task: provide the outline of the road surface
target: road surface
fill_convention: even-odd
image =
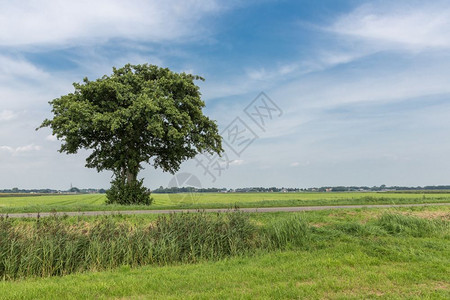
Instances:
[[[113,211],[95,211],[73,212],[53,212],[31,213],[22,213],[0,214],[0,217],[21,218],[32,218],[54,216],[87,216],[110,215],[118,214],[125,215],[152,214],[164,214],[179,213],[211,212],[227,212],[232,211],[229,209],[167,209],[163,210],[135,210]],[[407,207],[441,206],[448,206],[450,203],[429,203],[425,204],[406,204],[374,205],[350,205],[328,206],[310,206],[288,207],[275,207],[253,208],[240,208],[236,211],[255,213],[276,212],[290,212],[311,211],[335,209],[373,208],[384,208]]]

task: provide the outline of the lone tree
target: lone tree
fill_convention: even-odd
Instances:
[[[86,160],[86,167],[96,168],[98,172],[105,170],[113,170],[114,177],[111,188],[107,193],[107,202],[125,204],[151,204],[150,192],[143,185],[143,179],[137,180],[138,173],[144,163],[148,163],[166,172],[175,173],[183,161],[195,157],[199,152],[215,153],[219,154],[223,151],[216,123],[203,114],[202,109],[205,105],[201,98],[199,88],[193,81],[205,79],[198,76],[184,73],[178,73],[153,65],[127,65],[119,69],[113,68],[113,74],[93,81],[84,78],[83,83],[73,83],[75,91],[49,102],[52,107],[53,119],[45,119],[39,128],[50,127],[54,135],[63,142],[59,151],[72,155],[82,148],[94,150]]]

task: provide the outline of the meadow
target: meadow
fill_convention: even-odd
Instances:
[[[59,195],[16,195],[5,195],[0,198],[0,213],[31,212],[46,212],[57,211],[61,212],[74,211],[89,211],[122,210],[182,208],[219,208],[250,207],[312,206],[327,205],[349,205],[372,204],[400,204],[423,203],[450,203],[450,193],[435,192],[420,193],[378,192],[306,193],[215,193],[173,194],[152,194],[153,204],[149,206],[129,205],[131,206],[111,205],[105,204],[105,194]]]
[[[22,264],[10,269],[9,273],[19,270],[16,277],[6,275],[6,269],[2,268],[4,281],[0,282],[0,299],[47,299],[52,298],[85,299],[95,298],[160,299],[260,298],[267,299],[296,298],[319,299],[369,299],[373,298],[392,299],[448,299],[450,295],[450,283],[448,277],[450,266],[450,206],[428,206],[405,208],[377,208],[330,210],[293,213],[228,214],[187,214],[164,217],[165,222],[157,215],[122,215],[95,217],[67,217],[43,219],[3,219],[1,232],[14,235],[19,245],[29,247],[22,254],[33,253],[33,243],[21,238],[21,234],[34,236],[40,243],[34,250],[47,249],[46,263],[33,258],[33,254],[23,258]],[[158,259],[158,252],[153,251],[154,262],[134,260],[132,247],[124,244],[142,245],[143,234],[152,230],[156,233],[161,231],[173,238],[159,244],[160,248],[174,246],[171,260]],[[61,248],[70,250],[66,254],[89,253],[92,260],[88,263],[78,262],[79,267],[64,273],[46,272],[59,269],[61,261],[55,256]],[[92,242],[91,250],[86,252],[82,247],[52,247],[53,241],[61,245],[59,238],[67,237],[65,246],[78,239],[71,239],[75,235],[89,237],[84,243]],[[205,243],[204,253],[199,247],[206,236],[214,236],[219,243]],[[101,244],[101,232],[109,242]],[[67,267],[76,265],[75,260],[65,260],[70,262]],[[57,233],[39,228],[53,228]],[[183,234],[173,237],[180,229]],[[215,230],[203,232],[212,226]],[[130,239],[120,243],[122,237]],[[152,235],[151,241],[159,241]],[[243,231],[233,231],[239,227]]]
[[[51,298],[88,299],[94,298],[161,299],[259,298],[268,299],[296,298],[319,299],[364,299],[377,298],[450,299],[450,284],[448,277],[450,266],[450,206],[346,209],[302,212],[248,213],[232,212],[234,207],[255,207],[429,203],[450,203],[450,193],[435,192],[419,193],[357,193],[255,193],[153,194],[154,201],[151,206],[122,206],[105,204],[105,195],[97,194],[70,195],[3,195],[0,199],[0,213],[59,211],[78,211],[181,208],[231,208],[229,213],[199,213],[167,215],[128,215],[61,217],[18,219],[0,217],[0,299],[47,299]]]

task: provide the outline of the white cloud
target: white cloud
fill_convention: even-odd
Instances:
[[[31,144],[24,146],[20,146],[15,148],[8,146],[0,146],[0,151],[4,151],[8,152],[12,154],[24,153],[25,152],[39,151],[42,149],[41,146],[36,145],[32,144]]]
[[[233,160],[228,164],[233,165],[240,165],[244,164],[244,160]]]
[[[278,68],[278,74],[283,75],[289,74],[297,70],[298,68],[299,67],[295,64],[286,64],[288,65],[284,65]]]
[[[50,76],[48,74],[31,63],[23,59],[0,55],[0,80],[7,80],[13,78],[25,78],[29,79],[40,80],[46,79]]]
[[[311,68],[310,71],[318,71],[323,69],[332,67],[337,65],[344,64],[351,62],[360,58],[367,55],[374,53],[374,49],[369,50],[361,48],[357,50],[354,49],[353,51],[349,50],[344,51],[342,50],[338,50],[333,52],[329,51],[321,51],[317,60],[315,68]]]
[[[315,50],[315,55],[301,63],[299,69],[303,75],[314,72],[319,72],[339,65],[353,62],[378,53],[387,51],[415,53],[433,50],[444,50],[450,48],[450,4],[444,1],[416,3],[408,1],[392,1],[360,5],[351,12],[341,15],[327,27],[317,27],[327,33],[333,34],[334,41],[328,43],[324,46]]]
[[[290,113],[303,112],[307,109],[329,109],[336,106],[352,103],[383,102],[388,102],[439,94],[450,94],[450,87],[447,82],[450,75],[450,56],[445,54],[437,56],[429,55],[424,53],[414,57],[414,61],[397,66],[391,63],[397,59],[394,54],[392,58],[379,61],[375,57],[373,61],[367,58],[369,64],[377,63],[368,68],[364,67],[344,67],[331,73],[324,70],[317,76],[304,76],[273,91],[268,91],[272,98],[283,102],[278,105]]]
[[[49,141],[53,142],[58,140],[56,136],[52,135],[48,135],[45,139],[48,141]]]
[[[259,68],[261,69],[251,69],[247,70],[247,74],[250,79],[255,80],[259,80],[266,79],[269,75],[269,73],[263,68]]]
[[[278,67],[272,68],[269,70],[265,69],[267,68],[251,69],[247,69],[246,72],[247,75],[250,80],[270,80],[278,77],[287,75],[292,73],[298,69],[298,66],[295,64],[285,64],[287,65],[282,65]]]
[[[207,100],[215,99],[224,97],[241,96],[248,93],[251,98],[255,96],[263,90],[268,90],[278,85],[282,82],[287,81],[295,77],[300,69],[298,64],[293,63],[291,64],[285,64],[268,68],[264,67],[258,68],[244,68],[244,74],[242,75],[231,78],[227,78],[226,80],[221,79],[211,82],[208,81],[206,84],[198,83],[201,87],[203,98]]]
[[[5,121],[9,121],[15,119],[17,116],[13,111],[9,110],[2,110],[4,111],[0,111],[0,122]]]
[[[21,146],[16,148],[15,151],[16,152],[18,153],[23,152],[37,151],[41,150],[41,147],[33,144],[29,144],[31,145]]]
[[[32,111],[37,107],[41,108],[45,107],[47,102],[63,94],[73,90],[71,83],[75,81],[79,81],[83,76],[69,72],[64,73],[60,72],[49,73],[31,62],[19,56],[6,56],[0,54],[0,95],[3,111],[0,110],[0,121],[5,118],[9,119],[15,118],[19,115],[18,110],[21,114],[25,111]]]
[[[210,29],[197,26],[198,21],[227,8],[217,1],[199,0],[167,1],[156,1],[134,0],[126,1],[112,0],[102,0],[94,1],[82,0],[74,2],[57,0],[38,1],[26,0],[19,4],[8,1],[1,1],[0,22],[0,28],[8,28],[0,32],[0,45],[7,46],[50,45],[64,45],[82,42],[94,42],[116,38],[123,38],[144,41],[169,41],[176,40],[204,35]]]
[[[289,165],[292,167],[296,167],[300,165],[299,162],[294,162]]]
[[[433,3],[427,2],[423,2],[418,5],[413,5],[409,2],[389,2],[389,4],[373,5],[366,4],[359,7],[350,13],[339,18],[329,29],[334,32],[356,38],[374,44],[378,44],[380,50],[396,48],[404,48],[412,50],[421,50],[429,48],[450,48],[450,7],[447,2],[438,1]]]
[[[11,152],[9,153],[14,153],[15,149],[11,147],[7,146],[0,146],[0,150],[2,151]]]

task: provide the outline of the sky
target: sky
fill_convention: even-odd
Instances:
[[[52,118],[49,101],[73,91],[72,82],[80,82],[86,76],[92,80],[112,72],[112,67],[120,67],[127,63],[138,64],[147,63],[202,76],[207,80],[198,83],[206,106],[203,113],[216,120],[224,140],[225,154],[220,158],[201,155],[183,164],[176,178],[146,164],[140,174],[146,186],[152,189],[172,184],[189,185],[185,178],[194,178],[195,186],[232,188],[256,186],[272,187],[357,186],[391,185],[414,186],[450,184],[450,3],[446,1],[358,1],[354,0],[240,1],[175,0],[171,1],[118,0],[76,1],[40,0],[9,1],[0,0],[0,190],[16,187],[27,189],[39,188],[68,189],[71,185],[81,188],[108,188],[112,173],[107,171],[100,173],[84,166],[89,149],[74,155],[59,153],[60,142],[47,129],[35,130],[45,118]]]

